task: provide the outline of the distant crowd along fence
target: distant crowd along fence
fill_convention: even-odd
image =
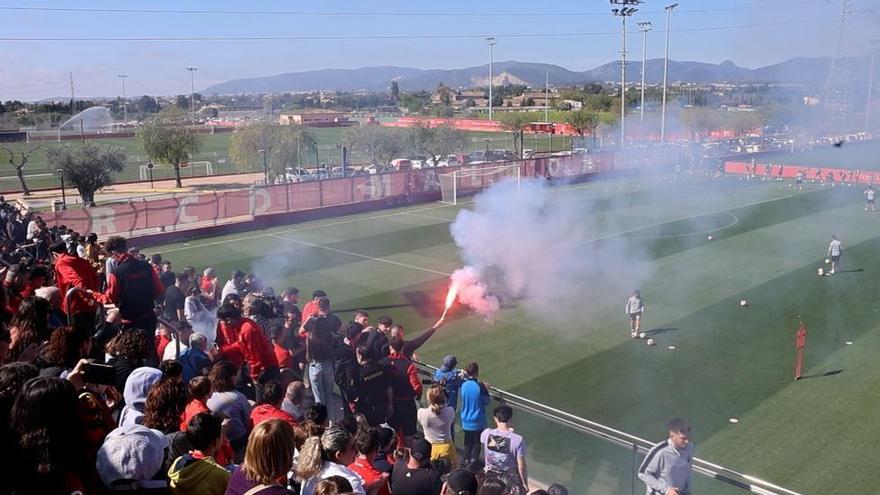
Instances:
[[[880,172],[851,169],[793,165],[774,164],[770,162],[757,162],[753,163],[745,161],[726,161],[724,166],[725,173],[738,175],[750,175],[758,177],[779,178],[794,178],[802,171],[806,181],[830,181],[844,183],[869,184],[880,184]]]
[[[439,175],[463,168],[469,169],[490,168],[502,165],[519,164],[521,177],[556,178],[576,178],[645,164],[644,157],[611,153],[601,153],[535,159],[506,163],[491,163],[461,167],[447,167],[275,185],[266,187],[256,186],[249,189],[195,194],[169,198],[132,200],[124,203],[86,208],[75,208],[41,215],[49,225],[64,225],[82,233],[94,232],[100,235],[147,233],[161,232],[252,220],[264,216],[361,203],[374,202],[378,208],[402,205],[418,201],[431,201],[439,199],[440,182]],[[464,184],[468,189],[477,190],[491,186],[491,178],[477,175],[463,180],[473,182]]]

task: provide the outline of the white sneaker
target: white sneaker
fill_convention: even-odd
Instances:
[[[831,275],[832,275],[836,272],[833,270],[832,270],[828,273]]]
[[[631,332],[631,336],[633,339],[637,339],[638,337],[638,333],[634,332]]]

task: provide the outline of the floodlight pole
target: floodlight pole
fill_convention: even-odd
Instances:
[[[625,147],[625,123],[626,101],[626,18],[632,15],[639,10],[630,6],[639,4],[642,0],[609,0],[612,5],[620,5],[620,8],[616,8],[612,9],[613,15],[621,17],[622,22],[621,36],[621,90],[620,94],[621,100],[620,137],[620,147]]]
[[[489,92],[488,113],[488,117],[491,122],[493,119],[493,74],[494,52],[494,47],[496,43],[496,39],[493,37],[487,37],[486,40],[488,42],[490,55],[489,72]]]
[[[664,76],[662,94],[661,125],[661,134],[660,138],[661,144],[665,144],[665,134],[666,114],[667,96],[668,74],[669,53],[670,39],[670,22],[673,9],[677,7],[679,3],[673,3],[663,8],[666,10],[666,36],[664,62]]]
[[[878,49],[880,49],[880,39],[871,40],[871,58],[868,83],[866,112],[865,119],[865,132],[870,134],[870,121],[871,107],[873,92],[873,86],[875,67],[875,59]]]
[[[64,177],[64,169],[59,168],[55,170],[60,180],[62,199],[62,209],[65,210],[67,209],[66,200],[65,182]]]
[[[652,23],[646,21],[637,23],[643,34],[643,51],[642,64],[641,85],[640,122],[643,127],[644,125],[645,88],[646,72],[646,62],[647,40],[647,33],[652,30]]]
[[[268,170],[266,149],[259,149],[258,151],[263,154],[262,155],[264,168],[264,182],[265,186],[269,186],[269,172]]]
[[[194,73],[199,69],[196,67],[186,67],[190,74],[191,78],[191,118],[193,125],[195,122],[195,114],[194,91]]]
[[[123,105],[124,115],[123,124],[127,123],[128,119],[127,118],[127,101],[126,96],[125,79],[129,76],[126,74],[120,74],[117,76],[121,79],[122,85],[122,91]]]

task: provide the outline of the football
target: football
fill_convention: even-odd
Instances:
[[[646,336],[647,335],[643,332],[639,334],[639,338],[641,339],[644,339]]]
[[[713,236],[710,235],[706,238],[710,241],[713,240]]]
[[[827,258],[826,257],[825,262],[826,264],[830,264],[831,260]]]
[[[654,339],[650,338],[646,340],[646,342],[648,346],[654,346],[655,344],[655,343]]]
[[[821,277],[822,276],[824,276],[824,269],[821,267],[819,267],[817,271],[817,275]]]
[[[747,300],[744,299],[740,301],[740,306],[743,307],[747,306],[748,304]]]

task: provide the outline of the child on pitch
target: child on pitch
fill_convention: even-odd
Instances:
[[[828,251],[828,255],[831,260],[831,269],[830,274],[834,274],[839,268],[839,262],[842,254],[843,248],[841,241],[839,241],[836,235],[832,235],[832,239],[829,245]]]
[[[638,289],[636,289],[626,302],[625,310],[630,319],[630,329],[632,338],[640,338],[640,321],[645,309],[643,300]]]
[[[867,189],[863,192],[866,199],[865,211],[869,211],[869,206],[871,211],[876,211],[875,206],[875,191],[872,185],[868,185]]]

